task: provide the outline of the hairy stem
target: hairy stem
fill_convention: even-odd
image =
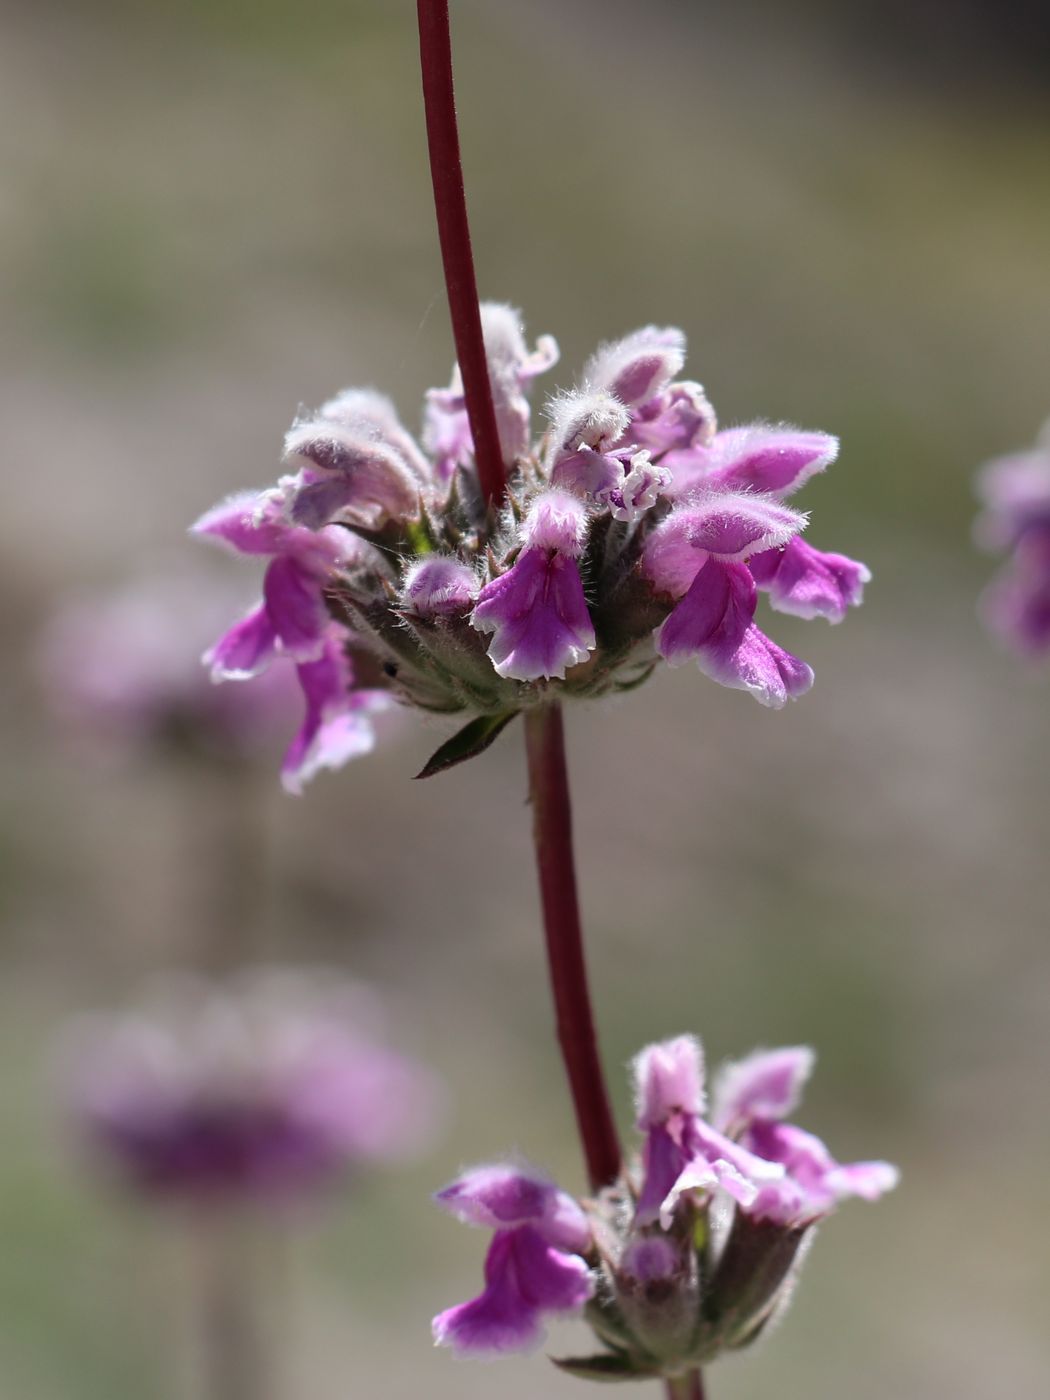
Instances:
[[[454,98],[448,0],[416,0],[426,127],[438,230],[454,338],[463,382],[466,408],[474,443],[477,472],[486,501],[498,505],[504,493],[505,473],[485,353],[466,203]]]
[[[571,824],[571,814],[561,706],[554,702],[525,711],[529,785],[550,980],[554,1000],[558,1040],[567,1074],[591,1187],[596,1190],[613,1182],[620,1172],[621,1153],[600,1060],[588,985],[576,887]]]
[[[667,1400],[705,1400],[705,1392],[701,1372],[696,1370],[684,1376],[670,1379],[666,1382],[666,1392]]]

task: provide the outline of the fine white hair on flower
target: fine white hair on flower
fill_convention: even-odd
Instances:
[[[593,388],[607,391],[630,407],[641,404],[664,388],[685,366],[686,338],[683,332],[673,327],[661,328],[649,326],[640,329],[617,341],[603,344],[587,363],[584,372],[584,383]]]
[[[551,424],[550,447],[551,461],[562,452],[573,452],[583,447],[601,451],[610,447],[624,435],[630,423],[630,415],[625,405],[605,390],[574,390],[559,395],[549,402],[546,411]]]
[[[481,304],[480,310],[486,355],[492,368],[511,367],[522,377],[530,379],[552,367],[559,357],[559,350],[555,338],[547,334],[538,337],[535,351],[530,354],[525,339],[523,319],[520,310],[505,303],[486,302]]]

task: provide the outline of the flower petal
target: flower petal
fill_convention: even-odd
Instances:
[[[538,1309],[522,1296],[514,1267],[512,1232],[500,1232],[493,1239],[486,1262],[486,1288],[477,1298],[444,1311],[433,1320],[432,1328],[435,1344],[449,1347],[459,1355],[468,1356],[498,1355],[529,1350],[541,1340],[542,1330]]]
[[[191,533],[218,541],[238,553],[253,555],[267,555],[279,552],[289,530],[272,498],[271,491],[258,492],[247,491],[234,494],[207,511],[190,527]]]
[[[635,1088],[636,1124],[640,1131],[665,1123],[677,1112],[700,1114],[704,1113],[704,1067],[702,1047],[697,1037],[686,1035],[645,1047],[634,1059],[632,1067]]]
[[[419,513],[419,479],[400,452],[389,444],[361,429],[347,428],[328,418],[319,418],[295,424],[285,439],[285,460],[300,473],[289,491],[287,510],[293,523],[319,530],[339,513],[368,528],[380,528],[388,519],[401,520],[413,518]]]
[[[544,1313],[561,1314],[580,1310],[591,1295],[592,1287],[588,1267],[580,1257],[551,1248],[530,1225],[497,1232],[490,1246],[485,1265],[486,1288],[478,1298],[440,1314],[433,1323],[434,1341],[465,1355],[488,1355],[527,1350],[542,1337],[541,1317]]]
[[[476,577],[470,568],[451,557],[431,554],[413,564],[406,573],[401,595],[402,606],[413,615],[426,618],[446,617],[467,612],[478,592]]]
[[[752,623],[756,599],[755,586],[747,567],[739,564],[727,564],[711,559],[704,565],[690,589],[657,632],[657,650],[672,666],[693,658],[704,673],[728,688],[745,689],[766,707],[777,708],[811,688],[813,677],[812,669],[774,643]]]
[[[841,555],[816,550],[805,541],[795,536],[783,549],[765,551],[752,557],[748,564],[759,588],[769,592],[771,606],[777,611],[809,619],[822,616],[834,623],[842,622],[850,606],[858,606],[863,600],[864,585],[871,580],[871,572],[864,564]]]
[[[757,1118],[783,1119],[797,1107],[804,1086],[812,1071],[816,1055],[808,1046],[793,1046],[767,1051],[757,1051],[740,1061],[727,1063],[720,1071],[715,1080],[713,1121],[720,1130],[735,1136]]]
[[[867,1161],[838,1166],[828,1173],[824,1183],[837,1199],[856,1197],[869,1201],[874,1201],[898,1185],[900,1177],[899,1169],[892,1164],[882,1161]]]
[[[306,711],[302,725],[285,755],[281,773],[284,790],[299,796],[304,785],[323,768],[336,769],[352,758],[370,751],[374,746],[375,736],[367,715],[389,705],[391,700],[383,692],[365,691],[351,692],[352,669],[343,649],[342,633],[331,630],[325,640],[321,656],[315,660],[298,666],[297,671],[306,702]]]
[[[648,326],[632,333],[618,341],[602,345],[585,367],[584,382],[590,386],[605,390],[629,407],[640,405],[660,392],[681,370],[685,361],[686,341],[683,331],[673,327],[663,328]]]
[[[835,460],[839,447],[838,439],[828,434],[803,430],[787,425],[772,426],[761,423],[722,431],[716,434],[705,454],[703,485],[727,490],[766,492],[782,495],[792,493]]]
[[[202,657],[203,664],[209,668],[214,681],[247,679],[258,675],[274,654],[276,639],[265,605],[259,604],[231,627]]]
[[[723,560],[739,561],[766,550],[783,545],[806,526],[806,517],[769,497],[737,493],[710,493],[673,512],[649,535],[644,554],[644,570],[657,589],[681,597],[692,583],[708,555],[714,555]]]
[[[715,434],[717,425],[715,413],[701,385],[691,381],[683,381],[671,385],[660,394],[639,406],[633,415],[628,435],[631,442],[637,446],[650,449],[654,454],[671,454],[667,464],[674,467],[683,462],[690,462],[695,454],[709,445]]]
[[[285,555],[273,559],[267,568],[264,580],[264,598],[269,619],[281,650],[296,660],[309,661],[316,660],[322,651],[329,620],[323,594],[323,583],[315,573],[304,568],[295,556]]]
[[[589,616],[576,560],[535,548],[525,549],[511,569],[482,588],[470,622],[477,630],[494,632],[488,653],[499,676],[525,681],[551,677],[563,678],[567,668],[585,660],[595,644],[594,628]]]

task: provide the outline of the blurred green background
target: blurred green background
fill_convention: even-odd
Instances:
[[[548,386],[566,385],[596,342],[650,321],[680,324],[722,422],[783,418],[842,435],[841,461],[805,493],[814,543],[866,558],[876,575],[865,608],[839,629],[778,618],[771,632],[817,668],[814,694],[777,715],[688,671],[664,674],[619,704],[570,714],[581,878],[603,1042],[628,1126],[624,1062],[648,1038],[697,1030],[714,1061],[760,1044],[811,1041],[821,1057],[804,1120],[844,1158],[886,1156],[903,1166],[902,1189],[878,1207],[851,1205],[821,1234],[787,1325],[766,1344],[711,1374],[712,1400],[1035,1396],[1047,1387],[1048,883],[1048,685],[981,634],[974,603],[992,565],[971,552],[971,472],[987,456],[1027,443],[1050,408],[1050,110],[1046,9],[1035,5],[715,5],[617,0],[465,0],[453,5],[464,154],[482,294],[522,306],[531,333],[555,333],[564,355]],[[216,850],[200,824],[222,812],[223,782],[174,765],[101,772],[70,757],[42,714],[31,663],[35,637],[60,594],[118,582],[183,552],[185,525],[229,489],[270,482],[290,416],[348,383],[383,387],[415,426],[424,387],[446,383],[452,355],[426,169],[412,5],[391,0],[113,0],[113,4],[6,4],[0,50],[4,506],[0,519],[0,628],[7,644],[0,797],[0,1395],[41,1400],[175,1400],[187,1314],[175,1228],[118,1203],[82,1172],[63,1123],[52,1048],[71,1014],[130,996],[143,976],[191,956]],[[518,733],[477,762],[425,785],[407,781],[446,731],[408,721],[388,746],[295,801],[265,787],[269,859],[260,956],[341,962],[387,995],[400,1039],[448,1076],[456,1105],[447,1137],[426,1162],[350,1191],[295,1241],[284,1322],[287,1400],[358,1396],[513,1397],[582,1393],[539,1358],[475,1367],[430,1351],[428,1317],[477,1285],[484,1240],[438,1214],[426,1196],[465,1163],[517,1148],[582,1186],[544,983]]]

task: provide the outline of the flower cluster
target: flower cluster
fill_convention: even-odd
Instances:
[[[818,1138],[789,1122],[813,1063],[813,1052],[801,1046],[760,1052],[725,1068],[715,1082],[712,1110],[706,1119],[703,1059],[699,1042],[688,1035],[646,1048],[634,1061],[637,1126],[644,1139],[639,1161],[594,1199],[577,1202],[542,1174],[522,1165],[483,1166],[466,1172],[435,1198],[462,1221],[495,1231],[486,1259],[484,1292],[434,1320],[434,1339],[462,1354],[499,1354],[537,1344],[545,1316],[583,1312],[605,1349],[593,1356],[557,1362],[572,1375],[608,1380],[678,1375],[754,1340],[785,1302],[811,1229],[849,1195],[874,1200],[897,1183],[897,1170],[883,1161],[840,1165]]]
[[[645,328],[596,352],[577,386],[550,401],[545,432],[533,438],[528,395],[533,379],[556,363],[558,347],[546,336],[529,352],[517,313],[505,305],[485,305],[482,321],[507,485],[505,500],[491,505],[481,497],[460,374],[427,395],[421,445],[406,431],[389,400],[372,390],[349,390],[296,422],[285,440],[285,474],[271,490],[234,496],[198,520],[195,532],[267,561],[263,602],[216,642],[208,657],[215,679],[250,678],[280,654],[309,676],[308,703],[320,723],[288,770],[298,778],[359,751],[363,717],[385,694],[430,711],[473,715],[479,743],[462,742],[458,757],[475,752],[514,714],[545,699],[601,695],[640,684],[662,659],[673,665],[693,659],[708,676],[776,708],[810,688],[811,667],[778,646],[755,622],[758,593],[765,591],[774,610],[837,622],[861,599],[868,569],[845,556],[820,551],[800,538],[808,519],[785,501],[836,458],[837,441],[826,434],[761,423],[720,431],[701,385],[679,378],[685,362],[685,337],[676,329]]]
[[[71,1068],[73,1107],[89,1145],[125,1180],[149,1195],[201,1201],[295,1200],[355,1169],[413,1154],[432,1133],[441,1099],[435,1079],[419,1065],[389,1050],[377,1036],[375,1007],[362,989],[334,978],[271,971],[248,974],[230,988],[187,980],[166,984],[135,1013],[86,1024],[74,1040],[75,1059]]]
[[[51,618],[39,641],[38,672],[44,699],[72,745],[96,755],[115,759],[173,748],[203,751],[211,760],[218,756],[252,757],[270,747],[294,720],[300,700],[292,673],[276,667],[252,687],[214,687],[200,666],[200,653],[240,597],[197,572],[175,572],[139,580],[109,593],[90,597],[80,593],[63,603]]]
[[[984,509],[977,523],[978,541],[990,550],[1010,553],[1011,561],[985,592],[984,609],[989,624],[1021,653],[1036,657],[1050,653],[1050,422],[1032,449],[988,462],[977,481]]]

